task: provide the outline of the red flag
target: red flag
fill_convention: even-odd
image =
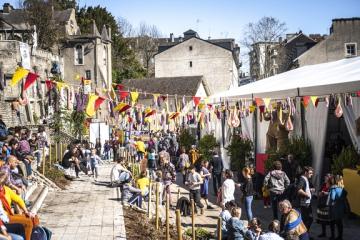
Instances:
[[[120,91],[124,89],[124,86],[120,84],[117,84],[116,87],[118,91]]]
[[[50,90],[54,87],[54,83],[50,80],[45,80],[45,83],[48,90]]]
[[[26,81],[25,82],[23,91],[26,91],[36,80],[36,79],[40,76],[34,73],[29,72],[26,78]]]
[[[201,97],[195,97],[194,95],[193,99],[195,106],[195,107],[199,105]]]
[[[162,101],[165,101],[167,97],[168,96],[161,96]]]
[[[263,100],[260,98],[255,98],[256,105],[259,107],[259,106],[263,105]]]
[[[95,111],[97,111],[102,103],[104,102],[105,98],[99,96],[96,100],[94,105]]]
[[[360,97],[360,91],[357,91],[357,96]]]
[[[307,108],[308,104],[309,105],[311,98],[310,100],[310,96],[304,96],[302,97],[303,101],[304,108]]]
[[[120,96],[120,100],[122,100],[126,98],[129,94],[129,92],[125,91],[121,91],[119,92]]]

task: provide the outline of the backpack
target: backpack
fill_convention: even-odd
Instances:
[[[185,197],[181,197],[177,202],[176,209],[179,209],[181,214],[184,216],[190,216],[191,214],[191,210],[190,201]]]
[[[38,226],[36,227],[34,227],[31,236],[31,240],[50,240],[51,238],[52,233],[47,229],[45,231],[45,228]]]
[[[8,130],[5,124],[4,123],[0,123],[0,138],[6,138],[8,134]]]

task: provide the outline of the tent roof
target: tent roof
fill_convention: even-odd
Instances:
[[[238,97],[242,98],[261,97],[267,97],[280,99],[288,97],[301,96],[320,96],[335,93],[339,93],[352,92],[360,90],[360,57],[355,57],[332,62],[306,66],[286,72],[245,85],[212,95],[211,98],[221,98]]]

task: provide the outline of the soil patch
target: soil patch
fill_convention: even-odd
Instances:
[[[155,230],[155,224],[154,219],[149,220],[146,214],[138,212],[130,207],[124,207],[123,212],[124,210],[124,216],[126,232],[126,238],[130,240],[136,240],[140,239],[145,240],[159,240],[166,239],[166,226],[164,222],[161,226],[159,230]],[[170,225],[170,239],[177,239],[176,228],[172,225]]]

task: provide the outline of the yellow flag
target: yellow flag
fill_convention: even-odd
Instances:
[[[86,112],[89,117],[91,117],[95,115],[95,102],[98,98],[98,96],[94,94],[90,94],[89,97],[88,103],[86,108]]]
[[[319,97],[315,96],[311,96],[310,98],[313,104],[313,106],[315,106],[317,98]]]
[[[135,102],[136,102],[139,96],[139,93],[137,92],[130,92],[131,97],[133,105]]]
[[[256,107],[254,105],[250,105],[249,107],[250,113],[253,113],[255,111]]]
[[[268,108],[271,100],[271,98],[263,98],[264,103],[266,108]]]
[[[18,67],[12,77],[12,79],[10,83],[11,88],[12,87],[16,85],[21,79],[28,75],[29,71],[21,67]]]
[[[63,88],[68,87],[68,85],[66,83],[62,82],[56,82],[56,85],[59,91],[60,90]]]

